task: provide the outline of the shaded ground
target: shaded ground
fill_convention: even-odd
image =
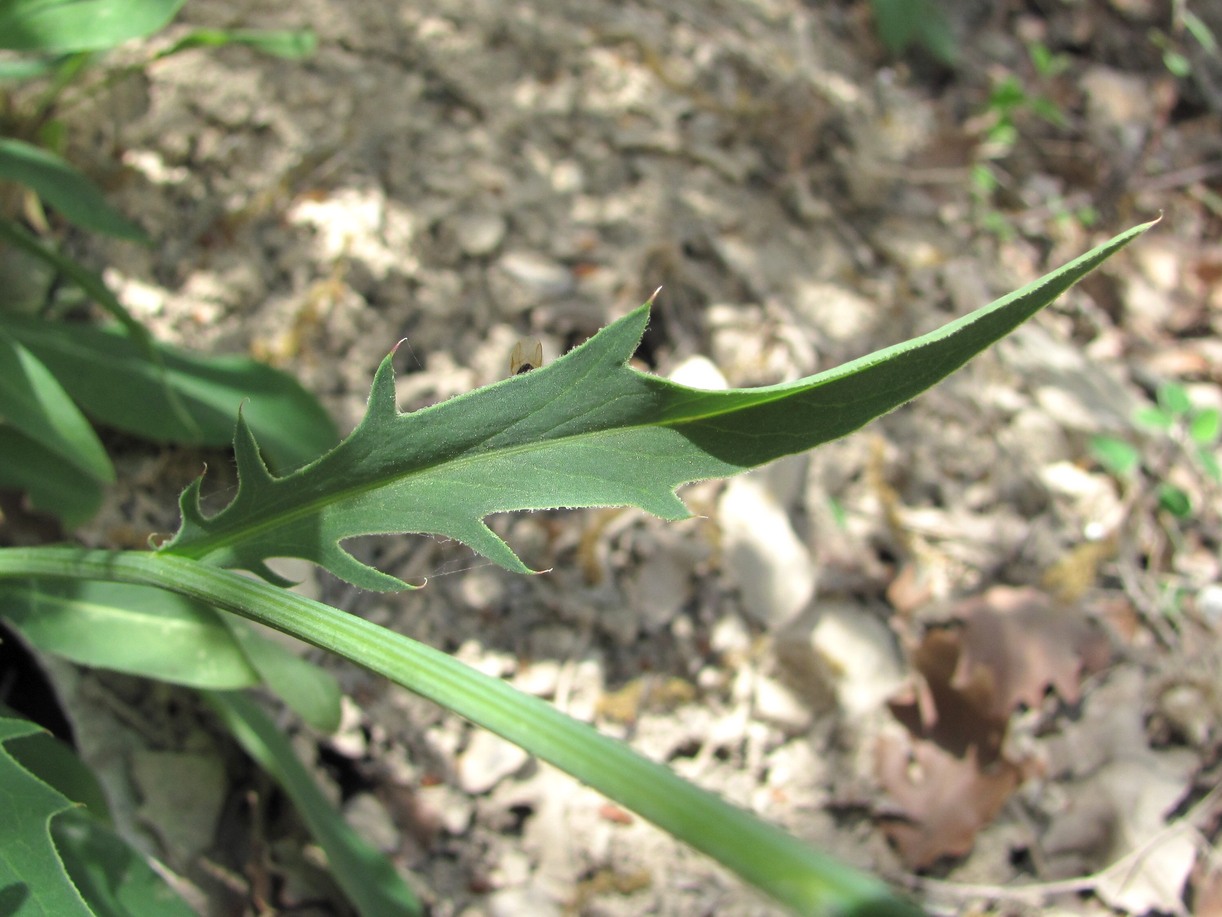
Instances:
[[[303,570],[313,593],[515,682],[841,858],[916,887],[932,907],[965,913],[978,906],[1220,912],[1216,786],[1222,737],[1218,488],[1171,436],[1139,432],[1131,420],[1165,380],[1180,380],[1199,406],[1221,406],[1222,67],[1155,2],[951,4],[964,57],[957,72],[886,58],[863,3],[539,3],[509,7],[494,2],[241,4],[195,0],[185,14],[196,25],[316,28],[323,44],[312,61],[288,64],[235,49],[182,53],[101,97],[78,152],[109,177],[114,200],[159,239],[155,249],[95,247],[122,299],[163,338],[204,350],[252,352],[297,374],[349,428],[360,418],[373,369],[400,337],[411,345],[400,375],[400,406],[419,407],[503,377],[515,341],[534,336],[551,359],[663,286],[640,357],[652,370],[705,384],[755,385],[800,377],[944,323],[1160,210],[1164,224],[1018,333],[917,402],[848,439],[733,482],[692,486],[683,493],[698,518],[669,526],[635,512],[534,513],[495,522],[540,577],[514,578],[453,544],[406,537],[361,546],[380,568],[430,584],[412,595],[369,596]],[[353,701],[339,737],[296,737],[348,814],[408,872],[439,913],[757,914],[771,907],[715,867],[572,782],[403,692],[347,667],[338,672]],[[264,894],[280,909],[326,898],[291,819],[208,727],[146,720],[168,704],[131,683],[86,675],[71,705],[84,744],[109,761],[108,784],[134,826],[156,818],[157,780],[197,765],[214,791],[167,819],[185,830],[149,843],[203,887],[217,913],[234,913]],[[174,528],[174,495],[197,471],[199,458],[133,448],[119,461],[126,483],[85,537],[99,545]],[[1149,472],[1118,481],[1091,458],[1090,438],[1103,433],[1139,444]],[[1184,520],[1157,509],[1157,480],[1173,480],[1194,502]],[[1163,64],[1164,45],[1188,54],[1188,76],[1174,78]]]

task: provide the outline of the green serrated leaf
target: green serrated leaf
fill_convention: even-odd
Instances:
[[[397,410],[391,353],[375,375],[366,415],[352,435],[320,460],[280,479],[268,472],[246,421],[240,420],[234,443],[240,482],[234,502],[213,516],[205,516],[200,506],[200,480],[193,482],[181,496],[182,526],[162,552],[250,570],[279,583],[264,561],[281,555],[309,560],[360,587],[379,590],[406,588],[406,583],[355,560],[339,543],[357,536],[406,532],[440,534],[463,542],[507,569],[525,573],[529,569],[483,521],[488,514],[524,509],[632,505],[665,519],[683,519],[689,512],[674,490],[687,482],[731,475],[844,435],[915,397],[1034,314],[1152,224],[1145,224],[1122,234],[1036,282],[934,332],[797,382],[759,388],[713,392],[688,388],[627,367],[648,322],[649,303],[619,320],[551,365],[404,416]]]
[[[142,229],[112,208],[95,185],[63,159],[48,151],[16,139],[0,138],[0,179],[19,183],[31,189],[47,204],[77,226],[119,238],[144,242],[149,241]]]
[[[20,719],[0,718],[0,810],[3,814],[3,829],[0,833],[0,913],[11,914],[21,913],[89,917],[93,913],[83,900],[68,876],[49,834],[52,817],[73,807],[72,802],[31,774],[10,755],[6,746],[10,740],[39,733],[39,727]]]
[[[79,804],[84,808],[70,808],[52,816],[49,833],[66,872],[94,915],[151,914],[188,917],[193,913],[137,851],[110,830],[110,815],[103,791],[95,776],[66,744],[35,727],[30,733],[6,740],[0,754],[7,753],[18,766],[69,801]],[[30,887],[31,894],[24,907],[12,907],[4,896],[21,893],[13,886],[0,887],[0,914],[59,913],[37,909],[36,899],[53,888]],[[5,809],[5,829],[19,830],[13,811]],[[12,716],[12,712],[0,706],[0,715]],[[54,883],[61,879],[50,863]],[[0,793],[5,778],[0,775]],[[0,839],[0,851],[4,850],[4,841]]]
[[[14,50],[54,52],[109,49],[131,39],[147,36],[161,29],[173,19],[186,0],[6,0],[0,7],[0,47]]]
[[[6,743],[6,750],[18,764],[71,801],[80,805],[94,818],[106,825],[112,821],[106,797],[95,775],[66,743],[47,732],[41,730],[32,734],[12,739]],[[0,703],[0,716],[19,717],[17,713]]]

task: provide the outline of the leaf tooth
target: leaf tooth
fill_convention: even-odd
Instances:
[[[400,579],[359,561],[337,543],[321,547],[322,556],[305,558],[323,567],[336,576],[362,589],[380,592],[391,592],[419,588]]]
[[[197,477],[191,481],[179,496],[179,504],[183,522],[182,530],[186,530],[188,524],[199,526],[206,524],[206,519],[202,510],[200,490],[203,478],[203,472]],[[176,540],[180,536],[176,535],[167,545]]]
[[[366,416],[361,423],[361,427],[401,416],[398,408],[395,381],[395,374],[392,360],[394,351],[383,359],[375,374],[371,388]]]
[[[648,488],[642,491],[634,501],[636,505],[647,512],[667,521],[676,521],[689,518],[693,515],[686,503],[678,496],[675,487]]]
[[[246,420],[242,411],[239,412],[234,439],[235,456],[239,478],[239,488],[238,499],[242,497],[242,484],[255,489],[261,485],[270,484],[275,480],[264,462],[252,430]]]
[[[272,570],[263,560],[254,560],[245,565],[245,568],[273,585],[283,588],[291,588],[299,584],[298,583],[279,574]]]
[[[482,519],[473,519],[446,526],[444,534],[456,539],[493,562],[513,573],[538,573],[523,562],[506,542],[492,531]]]

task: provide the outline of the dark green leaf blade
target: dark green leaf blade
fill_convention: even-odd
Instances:
[[[0,330],[0,418],[84,474],[101,483],[114,483],[114,470],[102,444],[85,418],[48,369],[26,348]]]
[[[82,474],[76,466],[10,425],[0,422],[0,487],[25,492],[34,508],[58,517],[69,528],[82,524],[93,516],[100,507],[104,496],[103,484],[90,476]]]
[[[230,689],[258,684],[259,677],[213,608],[157,589],[100,582],[86,583],[58,580],[9,581],[0,586],[0,614],[11,622],[35,647],[81,664],[114,670],[194,687]]]
[[[18,764],[71,801],[81,806],[94,818],[103,824],[112,824],[112,819],[105,794],[96,776],[69,745],[47,732],[38,731],[32,734],[10,740],[6,745],[6,750]],[[17,713],[0,703],[0,716],[18,717]]]
[[[54,52],[109,49],[131,39],[147,36],[161,29],[173,18],[186,0],[7,0],[0,8],[0,47],[13,50]]]
[[[248,622],[163,590],[134,585],[43,579],[0,581],[0,618],[6,618],[35,647],[82,664],[202,689],[230,690],[264,683],[314,728],[329,732],[337,729],[340,713],[340,692],[333,676],[254,630]]]
[[[4,830],[0,832],[0,907],[7,913],[26,913],[89,917],[92,913],[68,877],[51,839],[48,826],[55,815],[73,807],[68,799],[28,772],[8,754],[6,743],[10,740],[37,733],[40,728],[24,720],[0,717],[0,809],[4,814]]]
[[[98,422],[154,441],[223,446],[230,443],[239,406],[259,433],[269,460],[279,469],[295,469],[334,445],[338,438],[334,424],[318,402],[290,376],[249,358],[228,356],[200,357],[156,342],[151,357],[144,341],[135,341],[118,331],[77,324],[58,323],[0,313],[0,328],[38,356],[81,407]]]
[[[316,462],[280,479],[266,469],[249,426],[240,421],[235,444],[240,483],[234,502],[210,518],[200,510],[198,479],[181,495],[182,527],[162,551],[272,576],[264,561],[281,555],[309,559],[361,588],[402,589],[406,584],[354,559],[339,543],[355,536],[406,532],[439,534],[459,540],[507,569],[526,573],[525,564],[483,522],[488,514],[521,509],[632,505],[669,520],[689,515],[674,489],[687,482],[731,475],[844,435],[915,397],[1026,320],[1150,226],[1146,224],[1127,231],[1033,283],[931,333],[799,381],[760,388],[713,392],[690,389],[627,367],[648,320],[649,303],[617,321],[551,365],[407,415],[398,413],[390,355],[375,374],[366,417],[348,439]]]
[[[50,152],[13,138],[0,138],[0,180],[12,181],[29,187],[45,202],[77,226],[127,240],[144,242],[149,241],[142,229],[111,207],[97,187],[66,161]]]
[[[0,218],[0,237],[25,252],[68,277],[100,306],[108,311],[125,329],[132,339],[140,343],[148,354],[153,354],[151,334],[123,307],[98,274],[83,267],[71,258],[66,256],[19,224],[9,219]],[[0,318],[6,314],[4,310],[0,310]]]

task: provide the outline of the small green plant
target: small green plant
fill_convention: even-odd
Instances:
[[[1219,42],[1205,22],[1189,9],[1187,0],[1174,0],[1172,7],[1170,32],[1155,28],[1149,32],[1150,41],[1161,52],[1164,65],[1171,74],[1180,79],[1185,79],[1193,76],[1193,66],[1191,58],[1191,48],[1193,44],[1201,51],[1215,58],[1219,53]]]
[[[360,914],[418,914],[422,907],[387,860],[354,835],[320,793],[279,730],[243,690],[268,687],[309,724],[326,731],[338,724],[339,696],[335,681],[248,627],[253,620],[345,657],[521,745],[723,863],[778,901],[802,913],[916,913],[877,879],[838,863],[544,703],[411,639],[289,591],[266,563],[274,557],[303,557],[360,588],[392,591],[408,584],[349,555],[343,541],[366,534],[427,533],[457,538],[508,570],[528,572],[521,560],[483,521],[490,512],[629,504],[670,520],[689,514],[675,489],[688,481],[728,476],[847,434],[926,390],[1031,316],[1149,227],[1130,229],[1036,282],[930,334],[794,383],[713,393],[685,388],[627,366],[649,319],[647,303],[550,365],[405,416],[396,407],[392,351],[373,378],[367,414],[342,443],[314,400],[284,376],[247,361],[201,359],[154,343],[95,274],[61,253],[47,238],[56,218],[137,241],[142,234],[56,153],[64,92],[95,64],[95,53],[168,23],[184,0],[13,0],[0,9],[0,44],[37,55],[5,64],[7,75],[46,80],[38,102],[0,146],[0,177],[20,187],[21,207],[0,212],[0,240],[61,277],[116,319],[116,328],[89,328],[56,320],[54,297],[19,310],[0,307],[0,486],[19,490],[69,527],[89,517],[115,472],[93,422],[165,441],[212,444],[232,438],[241,482],[230,504],[213,515],[201,510],[199,480],[180,495],[181,527],[158,550],[97,550],[61,545],[0,548],[0,616],[33,646],[76,662],[189,686],[199,691],[240,745],[283,787],[324,851],[338,883]],[[112,830],[106,800],[92,776],[67,750],[21,717],[0,709],[0,792],[6,801],[0,838],[0,909],[7,913],[187,914],[189,910],[145,859]],[[299,42],[244,33],[195,32],[168,51],[235,40],[293,54]],[[21,211],[43,234],[15,218]]]
[[[1222,467],[1219,463],[1219,440],[1222,433],[1222,416],[1217,408],[1202,408],[1193,404],[1185,388],[1178,383],[1168,382],[1158,386],[1155,404],[1139,409],[1134,416],[1134,424],[1149,435],[1144,448],[1127,439],[1111,436],[1096,436],[1090,443],[1091,454],[1100,465],[1118,478],[1152,483],[1158,506],[1175,517],[1186,520],[1194,513],[1194,507],[1188,491],[1171,480],[1173,470],[1179,468],[1196,477],[1205,493],[1215,493],[1222,484]]]
[[[1031,88],[1031,82],[1012,72],[1005,72],[995,78],[980,115],[981,139],[970,173],[969,185],[980,223],[986,230],[1002,239],[1012,238],[1017,233],[1013,223],[997,203],[999,195],[1011,189],[1012,181],[1004,162],[1014,151],[1022,136],[1020,126],[1024,118],[1033,117],[1056,127],[1064,127],[1068,123],[1064,111],[1044,90]],[[1055,53],[1042,43],[1034,42],[1027,49],[1035,83],[1047,85],[1069,67],[1068,56]],[[1074,219],[1089,228],[1098,217],[1090,206],[1071,206],[1060,200],[1047,201],[1048,210],[1058,220]]]
[[[309,465],[280,478],[268,471],[249,423],[240,415],[234,440],[241,486],[230,505],[212,516],[200,510],[198,480],[181,495],[182,527],[156,552],[110,551],[55,546],[0,549],[1,612],[35,644],[87,663],[139,670],[148,652],[116,662],[116,654],[155,643],[158,671],[192,672],[200,682],[220,680],[192,645],[199,638],[222,659],[229,686],[263,680],[319,721],[328,719],[328,687],[250,637],[237,618],[255,620],[357,662],[505,737],[568,772],[719,861],[782,903],[802,913],[915,913],[877,880],[839,864],[552,708],[425,646],[342,611],[283,590],[265,561],[278,556],[302,557],[365,589],[406,589],[407,584],[352,557],[341,543],[366,534],[409,532],[441,534],[463,541],[506,569],[527,573],[528,567],[482,521],[488,513],[560,507],[632,505],[671,520],[689,515],[674,489],[684,482],[731,475],[849,433],[922,392],[1031,316],[1147,228],[1149,223],[1125,232],[1042,279],[932,333],[794,383],[719,392],[692,390],[627,367],[648,320],[648,303],[550,365],[405,416],[396,409],[392,352],[376,372],[365,418],[347,439]],[[0,887],[16,885],[48,912],[74,913],[55,904],[86,893],[67,878],[58,846],[48,841],[6,850],[0,861]],[[242,742],[325,825],[333,825],[304,788],[275,733],[241,697],[212,690],[207,695]],[[383,894],[381,914],[401,887],[390,874],[370,875],[349,876],[344,887]],[[0,752],[0,776],[18,793],[42,781]],[[42,803],[23,816],[44,829],[72,798],[41,795]],[[359,869],[369,861],[342,848],[327,848],[334,869]],[[161,639],[166,624],[202,635],[174,642]],[[259,573],[264,583],[231,572],[235,566]],[[28,726],[9,720],[10,735],[27,735]],[[112,640],[116,620],[128,625],[122,641]]]

